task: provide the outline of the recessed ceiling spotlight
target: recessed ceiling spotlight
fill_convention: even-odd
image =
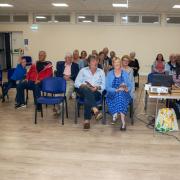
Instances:
[[[180,8],[180,5],[174,5],[173,8]]]
[[[13,5],[4,3],[0,3],[0,7],[13,7]]]
[[[46,17],[44,16],[36,16],[36,19],[46,19]]]
[[[128,3],[113,3],[112,6],[114,7],[127,8],[128,8]]]
[[[53,6],[58,7],[68,7],[69,5],[65,3],[52,3]]]

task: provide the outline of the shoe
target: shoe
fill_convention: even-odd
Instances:
[[[95,119],[96,121],[100,121],[103,117],[102,113],[98,111],[95,115]]]
[[[120,130],[122,131],[126,131],[126,126],[122,127],[121,125]]]
[[[118,117],[118,114],[116,112],[113,116],[113,118],[111,123],[113,126],[116,122]]]
[[[84,123],[84,130],[89,130],[90,128],[90,123],[88,122],[89,123]]]
[[[15,105],[15,109],[26,108],[26,105],[24,104],[17,104],[19,105]]]

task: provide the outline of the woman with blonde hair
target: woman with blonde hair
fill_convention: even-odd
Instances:
[[[130,94],[130,93],[132,89],[132,82],[130,81],[128,73],[121,67],[121,62],[120,58],[115,58],[114,60],[113,58],[113,63],[114,69],[108,72],[106,79],[106,86],[107,96],[106,100],[108,107],[108,109],[113,118],[112,124],[114,124],[118,116],[119,113],[120,115],[122,124],[120,130],[124,131],[126,130],[125,115],[127,114],[129,103],[131,102],[132,98]]]
[[[131,81],[132,85],[132,89],[130,93],[134,100],[135,85],[134,76],[134,72],[132,68],[130,66],[129,68],[130,57],[128,55],[124,55],[121,59],[121,63],[122,69],[123,69],[128,73],[130,81]]]

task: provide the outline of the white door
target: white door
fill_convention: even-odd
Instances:
[[[11,40],[12,44],[11,43],[12,48],[11,46],[12,52],[12,67],[16,67],[17,63],[18,63],[18,59],[20,55],[20,54],[19,50],[22,49],[24,49],[23,34],[23,32],[12,32]]]

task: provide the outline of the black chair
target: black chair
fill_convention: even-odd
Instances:
[[[42,89],[43,95],[37,99],[37,104],[39,104],[44,105],[42,104],[49,105],[55,105],[62,104],[62,125],[64,125],[64,103],[66,100],[66,82],[63,78],[57,77],[49,77],[51,78],[47,78],[42,81]],[[35,111],[35,124],[37,124],[37,116],[38,108],[36,104]],[[43,117],[43,110],[41,105],[41,117]],[[58,96],[48,96],[48,94],[54,94],[52,95],[59,94]],[[45,94],[47,95],[44,95]]]

